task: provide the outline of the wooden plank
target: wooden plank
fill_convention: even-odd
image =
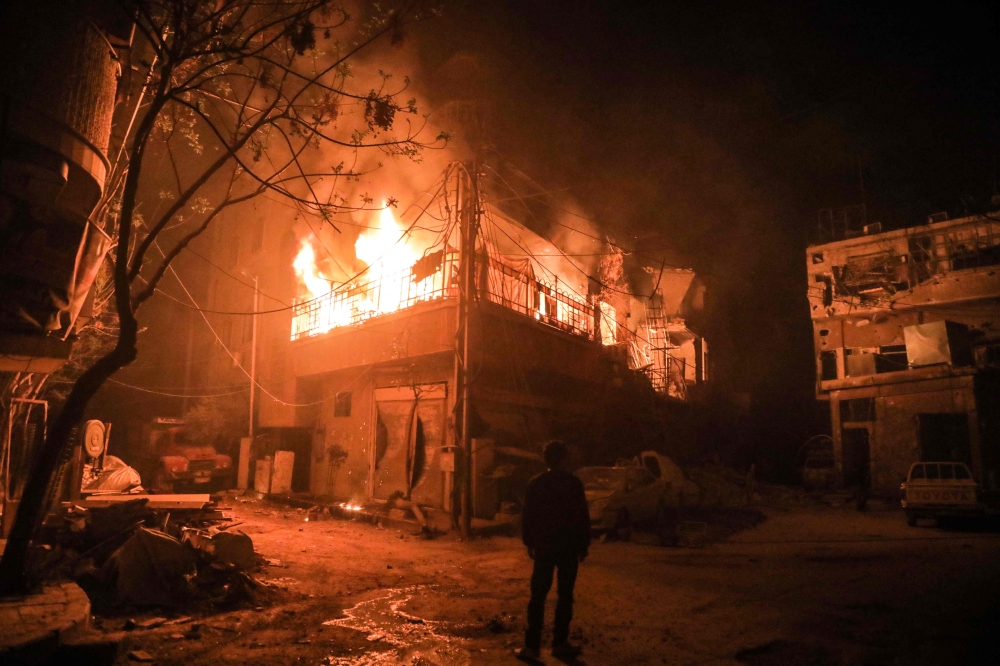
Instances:
[[[147,506],[152,509],[200,509],[210,502],[210,494],[159,494],[155,495],[133,494],[123,494],[119,495],[108,495],[92,496],[87,499],[83,499],[72,502],[62,503],[66,506],[74,505],[86,508],[97,508],[110,506],[111,504],[130,501],[137,499],[148,499]]]

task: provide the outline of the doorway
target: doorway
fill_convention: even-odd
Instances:
[[[925,413],[916,415],[919,442],[922,461],[942,461],[963,462],[971,465],[971,450],[969,438],[968,417],[966,413]]]
[[[845,487],[861,485],[863,480],[869,477],[870,471],[870,433],[868,427],[844,427],[841,435],[843,479]]]
[[[439,508],[443,506],[443,482],[439,464],[441,450],[445,443],[446,407],[445,392],[442,385],[426,385],[415,389],[377,389],[375,397],[375,428],[371,475],[372,498],[384,500],[396,495],[420,504]]]

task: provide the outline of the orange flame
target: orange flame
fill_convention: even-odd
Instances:
[[[306,298],[300,301],[310,300],[316,302],[307,316],[293,317],[292,338],[296,338],[299,334],[315,335],[377,315],[397,311],[413,300],[426,300],[433,289],[433,278],[429,277],[418,283],[414,283],[411,268],[421,254],[412,247],[413,240],[397,222],[391,210],[387,207],[380,212],[378,226],[360,235],[355,244],[355,257],[369,266],[358,282],[362,285],[357,296],[343,297],[331,294],[331,278],[323,273],[317,264],[315,251],[310,239],[304,239],[300,249],[293,262],[293,268]]]

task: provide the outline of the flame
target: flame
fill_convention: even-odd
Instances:
[[[302,241],[301,247],[293,262],[293,268],[297,277],[311,297],[317,297],[331,291],[331,283],[321,273],[316,264],[316,256],[310,240],[307,238]]]
[[[310,336],[328,332],[333,328],[359,322],[376,315],[394,312],[413,302],[431,298],[435,288],[434,277],[430,276],[418,283],[414,282],[411,268],[421,255],[413,246],[413,240],[399,224],[387,206],[379,212],[377,225],[359,236],[355,244],[355,256],[369,267],[350,287],[350,294],[341,289],[331,294],[331,279],[317,266],[316,255],[311,239],[304,239],[299,252],[293,262],[294,271],[305,294],[300,303],[311,301],[309,312],[293,317],[292,339],[303,332]]]
[[[325,333],[335,327],[349,324],[351,320],[351,311],[329,298],[322,298],[332,291],[332,280],[323,274],[317,265],[315,251],[309,238],[304,238],[300,249],[293,262],[293,268],[298,279],[306,292],[302,301],[314,301],[319,305],[312,334]],[[298,317],[293,317],[293,338],[299,331],[299,326],[309,328],[309,321],[301,321]]]
[[[360,235],[355,244],[355,255],[369,266],[368,274],[373,279],[410,268],[419,257],[407,244],[408,238],[404,238],[404,230],[396,221],[390,209],[386,207],[380,213],[378,227]]]
[[[397,222],[387,205],[380,213],[378,227],[360,235],[355,244],[356,257],[368,265],[367,277],[370,284],[378,285],[377,293],[371,292],[359,305],[359,309],[366,310],[372,315],[398,311],[409,297],[412,284],[412,276],[409,270],[418,259],[418,255],[408,244],[409,239],[405,234],[404,230]]]

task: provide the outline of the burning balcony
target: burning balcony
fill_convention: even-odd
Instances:
[[[363,273],[364,279],[351,281],[331,289],[331,282],[316,266],[315,250],[307,239],[295,261],[295,270],[307,294],[295,304],[290,339],[296,340],[329,332],[334,328],[357,325],[375,317],[409,308],[419,303],[458,298],[460,254],[447,231],[441,234],[442,241],[425,249],[422,255],[408,245],[409,237],[386,209],[380,216],[380,227],[373,233],[362,234],[355,246],[357,257],[370,266]],[[595,306],[590,297],[577,294],[567,282],[532,259],[515,259],[504,254],[497,248],[496,234],[488,230],[478,247],[475,257],[476,294],[479,300],[493,303],[565,332],[593,339]],[[517,225],[509,220],[498,222],[491,216],[484,216],[483,225]],[[529,232],[518,224],[517,234],[522,236]],[[507,228],[502,234],[516,233]]]
[[[325,294],[302,301],[295,305],[292,323],[291,339],[296,340],[305,337],[323,334],[337,327],[357,325],[373,317],[411,307],[417,303],[449,298],[458,298],[458,288],[456,280],[459,258],[457,251],[439,252],[437,271],[418,281],[412,267],[360,283],[344,285]]]

